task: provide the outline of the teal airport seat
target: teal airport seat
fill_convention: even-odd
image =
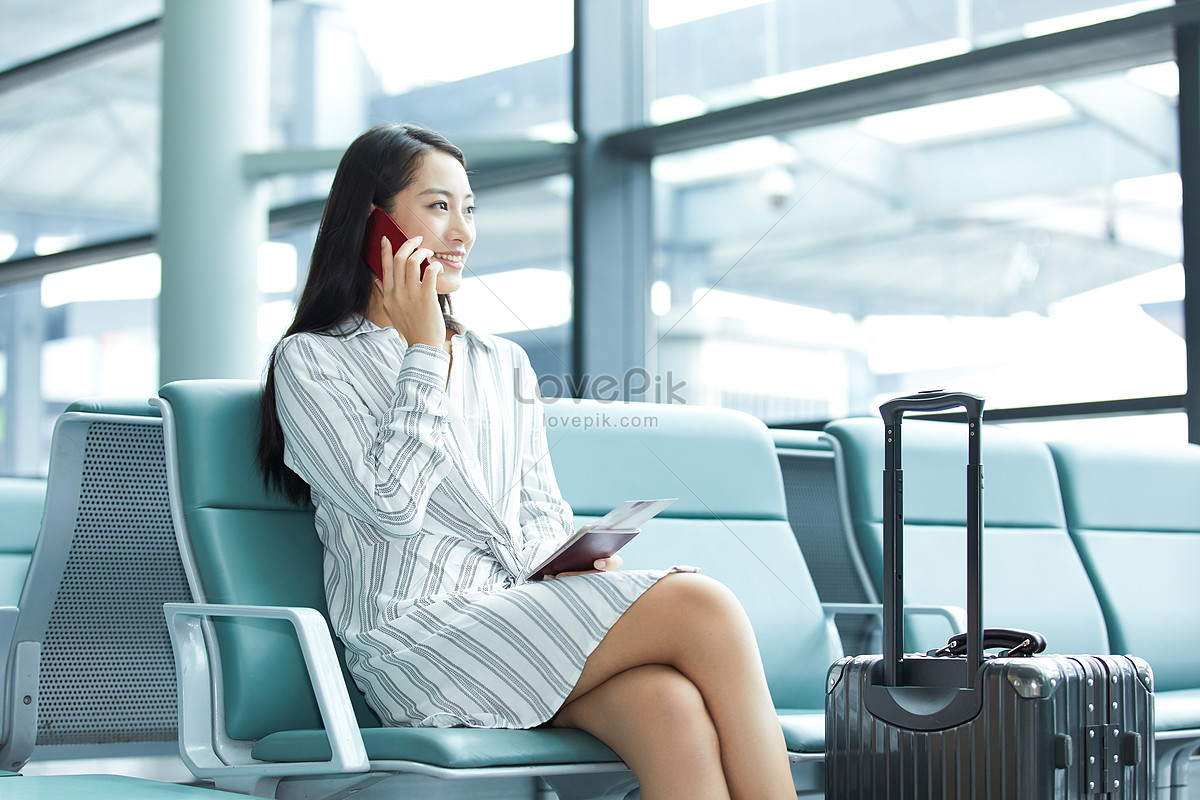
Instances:
[[[1048,640],[1048,650],[1059,653],[1110,653],[1108,634],[1100,604],[1087,573],[1067,531],[1054,461],[1046,445],[997,426],[985,426],[981,443],[984,474],[983,616],[985,626],[1024,628],[1041,632]],[[905,603],[965,605],[966,443],[966,425],[912,419],[904,424],[904,563]],[[882,592],[882,526],[883,424],[879,419],[856,418],[832,422],[824,429],[836,441],[845,474],[849,509],[855,535],[877,591]],[[913,619],[906,624],[906,650],[925,651],[944,644],[952,631],[935,620]]]
[[[3,518],[3,523],[0,527],[0,607],[15,607],[19,598],[41,522],[46,492],[46,481],[38,479],[14,478],[0,478],[0,514]],[[5,641],[0,639],[0,648]]]
[[[116,398],[81,401],[71,405],[55,426],[48,481],[0,479],[0,570],[15,566],[7,556],[17,552],[15,592],[9,634],[15,629],[18,648],[0,664],[0,720],[4,720],[0,744],[0,796],[6,800],[227,800],[240,796],[210,789],[116,775],[21,775],[17,772],[29,757],[122,756],[173,753],[175,737],[174,666],[161,609],[162,602],[187,597],[168,507],[161,421],[146,401]]]
[[[0,768],[17,771],[29,758],[145,757],[175,758],[176,722],[174,658],[162,613],[162,603],[190,599],[175,541],[168,500],[161,419],[145,400],[113,399],[84,400],[71,405],[55,424],[43,514],[12,626],[12,644],[0,666]]]
[[[1200,743],[1200,596],[1200,446],[1122,445],[1097,441],[1062,441],[1050,443],[1060,478],[1068,528],[1097,591],[1103,611],[1113,652],[1136,654],[1148,660],[1154,672],[1160,789],[1182,795],[1188,759]]]
[[[812,786],[815,772],[810,762],[824,759],[824,686],[829,665],[841,655],[840,643],[827,618],[789,522],[781,475],[771,435],[759,420],[749,415],[724,409],[670,405],[559,400],[546,404],[547,438],[561,492],[575,512],[577,525],[590,522],[624,500],[677,496],[677,501],[643,527],[642,533],[622,550],[627,568],[665,568],[677,564],[692,565],[725,584],[737,595],[753,623],[773,698],[781,716],[798,790]]]
[[[622,797],[631,786],[631,774],[607,747],[580,731],[382,728],[344,672],[339,643],[330,635],[321,576],[321,546],[314,530],[312,510],[266,494],[252,460],[260,384],[241,381],[182,381],[165,386],[160,394],[172,463],[172,499],[185,562],[199,605],[171,605],[167,610],[181,665],[181,752],[193,771],[223,786],[264,795],[284,794],[283,782],[303,782],[308,797],[343,792],[381,780],[397,789],[424,786],[428,796],[450,797],[449,779],[430,789],[430,779],[543,777],[562,798]],[[770,437],[762,423],[738,412],[683,407],[562,401],[545,406],[550,453],[562,491],[583,524],[628,499],[668,496],[680,499],[624,550],[629,568],[693,564],[729,585],[745,604],[759,636],[772,693],[781,712],[799,789],[818,797],[822,787],[824,679],[829,665],[842,651],[826,620],[786,517],[780,476]]]

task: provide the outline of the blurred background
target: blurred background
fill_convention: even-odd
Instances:
[[[465,149],[478,193],[478,242],[454,310],[469,327],[513,338],[527,349],[548,395],[589,393],[585,379],[641,368],[656,379],[629,387],[628,397],[741,408],[773,425],[803,426],[873,410],[886,396],[942,386],[979,392],[1010,422],[1042,435],[1092,434],[1184,441],[1188,438],[1179,98],[1174,33],[1191,2],[1082,0],[722,0],[388,2],[384,0],[276,0],[271,6],[269,153],[307,157],[264,174],[271,209],[269,239],[257,253],[257,339],[248,342],[260,366],[291,319],[333,168],[346,144],[376,121],[417,122],[442,132]],[[162,0],[0,0],[0,475],[44,475],[53,420],[76,398],[100,394],[152,396],[159,386],[159,205],[162,51]]]

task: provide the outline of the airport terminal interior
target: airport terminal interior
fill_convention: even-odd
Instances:
[[[1094,775],[1082,742],[1047,768],[1057,796],[1183,799],[1200,794],[1200,350],[1200,198],[1200,0],[0,0],[0,797],[215,797],[237,793],[277,798],[637,798],[633,775],[610,750],[584,733],[379,728],[330,636],[311,512],[263,492],[249,443],[268,358],[293,319],[335,169],[349,143],[376,123],[409,122],[439,131],[463,150],[477,208],[477,235],[452,312],[468,328],[520,344],[536,373],[557,480],[580,525],[627,499],[680,496],[630,547],[626,566],[694,563],[735,590],[757,631],[799,798],[867,798],[835,786],[826,705],[843,657],[881,652],[888,588],[880,488],[884,401],[933,388],[984,397],[983,624],[1040,631],[1051,652],[1140,657],[1154,701],[1137,742]],[[904,429],[910,454],[904,603],[941,610],[900,626],[915,650],[937,649],[974,607],[963,569],[965,414],[944,408]],[[964,780],[957,796],[1015,798]],[[231,620],[218,606],[283,610]],[[918,780],[897,797],[940,798]]]

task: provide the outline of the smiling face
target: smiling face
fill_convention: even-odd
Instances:
[[[444,268],[436,287],[439,295],[456,291],[462,285],[462,274],[466,259],[475,238],[474,199],[464,167],[453,156],[439,150],[432,150],[423,156],[411,183],[396,195],[387,211],[408,237],[423,236],[421,247],[432,249]]]

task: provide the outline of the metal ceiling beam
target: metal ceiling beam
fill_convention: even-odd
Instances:
[[[702,116],[615,134],[606,140],[606,146],[631,155],[652,156],[855,119],[875,114],[1048,82],[1086,76],[1174,59],[1174,28],[1200,23],[1200,3],[1186,3],[1100,24],[1007,43],[948,58],[793,94],[711,112]]]
[[[155,237],[151,234],[143,234],[75,248],[59,253],[14,259],[0,264],[0,286],[33,280],[55,272],[153,252],[155,248]]]
[[[137,46],[154,42],[159,39],[161,18],[154,18],[95,38],[40,58],[28,61],[0,72],[0,94],[53,78],[64,73],[86,66],[101,58],[125,52]]]
[[[148,232],[86,245],[62,252],[44,255],[23,257],[0,263],[0,287],[36,279],[59,271],[108,262],[119,259],[156,252],[157,244],[155,233]],[[326,199],[321,198],[275,208],[270,211],[268,232],[272,235],[281,233],[298,225],[319,222]]]

